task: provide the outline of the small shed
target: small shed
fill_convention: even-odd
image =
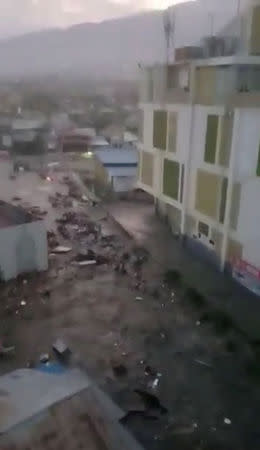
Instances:
[[[96,177],[98,181],[110,188],[115,192],[120,193],[128,192],[133,189],[136,181],[138,158],[137,151],[131,146],[125,146],[119,147],[107,147],[107,148],[95,151],[96,167]]]
[[[6,281],[10,279],[15,278],[20,274],[28,272],[48,270],[48,254],[47,235],[43,220],[35,220],[32,215],[22,208],[13,205],[0,200],[0,246],[1,250],[0,255],[0,279]]]

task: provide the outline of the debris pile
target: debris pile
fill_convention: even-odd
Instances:
[[[49,201],[53,208],[60,208],[58,207],[70,208],[73,206],[73,202],[72,200],[69,196],[56,192],[55,195],[51,195],[48,197]]]

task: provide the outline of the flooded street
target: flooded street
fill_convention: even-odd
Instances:
[[[153,258],[148,244],[145,217],[152,221],[151,205],[136,205],[146,212],[135,224],[130,205],[126,202],[123,216],[137,235],[137,242],[105,212],[113,206],[93,207],[79,200],[75,201],[73,208],[52,208],[48,198],[50,194],[67,193],[67,185],[60,182],[64,176],[60,173],[52,183],[41,181],[35,174],[25,173],[9,185],[6,200],[11,199],[19,191],[20,201],[38,205],[49,212],[46,217],[46,228],[55,232],[60,245],[72,247],[67,254],[50,255],[49,270],[45,273],[28,275],[1,285],[1,297],[0,316],[4,341],[15,346],[15,353],[13,357],[1,359],[0,368],[1,374],[19,367],[37,364],[42,353],[49,353],[52,359],[52,343],[60,336],[73,352],[71,364],[86,368],[102,388],[109,393],[125,412],[139,411],[139,414],[128,414],[124,425],[132,430],[147,449],[156,449],[257,450],[260,444],[259,428],[260,402],[260,386],[248,376],[247,365],[252,355],[252,349],[244,338],[230,327],[217,331],[212,323],[201,318],[208,310],[206,304],[199,304],[192,300],[186,284],[176,277],[175,281],[165,283],[165,264],[170,264],[169,252],[159,250],[166,241],[163,237],[154,242],[158,257]],[[101,255],[107,259],[99,264],[82,267],[76,264],[78,255],[91,250],[96,257]],[[64,226],[73,231],[70,239],[65,239],[56,231],[57,219],[69,212],[73,213]],[[94,223],[97,234],[90,238],[89,233],[81,236],[75,223],[82,215],[87,226]],[[135,390],[148,392],[160,402],[160,408],[156,403],[150,408],[144,400]],[[134,257],[141,251],[142,258]],[[154,228],[150,235],[154,236]]]

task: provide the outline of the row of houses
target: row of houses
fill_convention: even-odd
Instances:
[[[156,210],[168,220],[174,233],[184,236],[188,246],[221,269],[230,269],[238,280],[260,294],[260,209],[258,203],[260,195],[260,0],[252,0],[249,7],[224,31],[236,40],[236,45],[232,50],[227,39],[222,36],[212,37],[205,41],[208,47],[206,52],[194,47],[178,49],[175,56],[175,63],[170,65],[157,65],[142,69],[140,109],[142,113],[142,119],[138,182],[138,186],[152,195],[155,200]],[[201,58],[201,54],[208,54],[207,58]]]

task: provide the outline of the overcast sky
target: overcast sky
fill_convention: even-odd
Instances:
[[[30,31],[53,27],[62,27],[89,21],[100,21],[134,13],[146,9],[163,9],[169,6],[184,0],[0,0],[0,38],[19,34]],[[209,5],[211,1],[216,4],[216,0],[194,0],[197,1],[204,1]],[[240,0],[226,0],[225,4],[238,1]],[[224,0],[218,0],[218,3],[222,3],[222,8]]]
[[[88,21],[99,21],[130,14],[146,9],[151,9],[156,8],[163,9],[173,4],[184,0],[0,0],[0,37],[6,37],[19,34],[24,32],[56,26],[61,27]]]

